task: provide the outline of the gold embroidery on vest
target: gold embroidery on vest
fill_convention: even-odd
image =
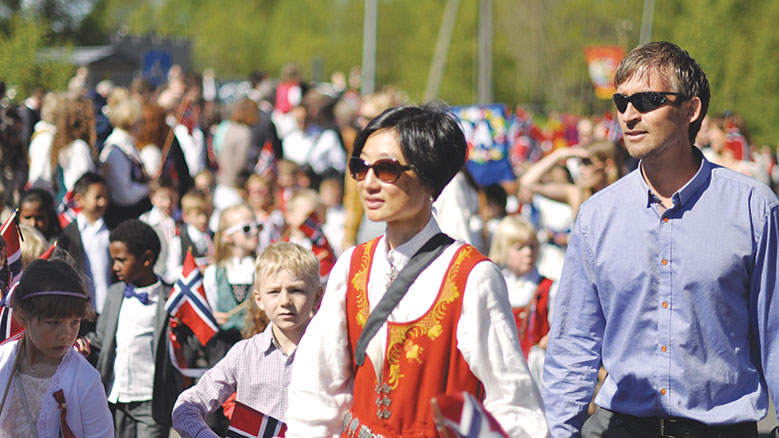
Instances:
[[[424,352],[424,348],[415,343],[415,339],[421,336],[427,336],[434,341],[443,331],[440,322],[446,314],[449,304],[459,298],[461,292],[455,282],[464,260],[471,255],[474,247],[466,246],[457,252],[456,259],[447,272],[440,294],[431,311],[427,313],[419,320],[409,325],[388,325],[387,361],[389,365],[389,373],[386,382],[392,389],[396,389],[403,374],[400,374],[400,365],[403,358],[408,362],[415,361],[422,363],[421,356]]]
[[[352,279],[352,285],[355,291],[357,311],[356,320],[360,327],[364,327],[369,315],[369,307],[367,301],[367,288],[368,274],[371,263],[371,255],[373,251],[373,246],[377,244],[378,239],[374,239],[359,248],[363,251],[360,258],[360,267]]]

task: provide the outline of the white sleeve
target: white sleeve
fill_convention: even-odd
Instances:
[[[155,146],[150,145],[143,148],[140,152],[141,159],[144,165],[144,168],[147,174],[152,176],[157,174],[159,172],[161,164],[161,152],[159,148]]]
[[[342,428],[342,417],[351,406],[353,399],[353,374],[351,368],[351,350],[349,346],[346,319],[346,292],[349,267],[353,250],[349,250],[340,257],[332,270],[320,309],[310,323],[296,351],[288,395],[289,407],[286,414],[288,430],[286,434],[287,438],[338,437]]]
[[[488,262],[481,262],[474,267],[469,276],[464,293],[462,314],[457,329],[457,346],[474,375],[483,383],[486,394],[484,406],[492,414],[511,437],[545,437],[549,435],[539,394],[519,345],[516,326],[511,311],[504,279],[496,266]]]
[[[178,280],[182,266],[181,261],[182,254],[181,249],[181,240],[179,236],[175,236],[171,241],[168,250],[168,254],[165,267],[164,279],[167,283],[172,284]]]
[[[83,431],[83,437],[88,438],[110,438],[114,436],[114,426],[113,417],[108,407],[106,394],[99,374],[87,363],[80,364],[78,381],[79,383],[80,404],[79,409],[73,409],[74,413],[78,412],[81,416],[80,420]],[[68,422],[72,421],[69,414],[71,410],[69,408],[67,418]]]
[[[216,311],[216,305],[218,297],[218,287],[216,279],[216,265],[209,265],[206,269],[203,275],[203,284],[207,300],[212,311]]]

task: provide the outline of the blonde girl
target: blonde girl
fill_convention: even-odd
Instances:
[[[204,285],[206,294],[217,321],[220,325],[220,331],[217,335],[219,342],[227,348],[242,338],[240,333],[244,326],[247,302],[254,279],[254,262],[258,240],[259,225],[252,209],[247,204],[237,204],[227,208],[221,213],[217,232],[214,237],[214,262],[206,268],[204,275]],[[219,353],[208,355],[215,360],[222,358]]]
[[[82,319],[94,316],[84,281],[71,265],[61,260],[35,260],[28,265],[12,297],[14,315],[25,329],[23,333],[0,346],[0,437],[30,436],[35,437],[114,437],[114,427],[100,375],[73,347]]]

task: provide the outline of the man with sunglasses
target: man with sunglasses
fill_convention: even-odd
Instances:
[[[779,261],[779,201],[769,188],[752,179],[708,162],[693,143],[709,104],[709,85],[703,70],[689,54],[670,42],[641,45],[629,53],[616,71],[614,100],[628,153],[641,160],[638,169],[583,203],[568,247],[546,359],[542,396],[553,437],[758,437],[756,424],[768,411],[768,389],[779,400],[779,305],[775,299]],[[601,408],[587,420],[587,411],[600,365],[609,373],[594,402]]]

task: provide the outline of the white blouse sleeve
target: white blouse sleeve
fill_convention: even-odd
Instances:
[[[341,430],[343,416],[352,404],[353,398],[352,394],[353,378],[346,320],[346,293],[349,267],[353,248],[340,257],[331,272],[321,307],[309,325],[296,351],[288,397],[289,407],[286,415],[288,430],[286,434],[287,438],[337,437]]]
[[[75,182],[86,173],[90,171],[94,171],[95,167],[90,148],[88,144],[83,140],[77,139],[70,144],[69,151],[61,151],[59,155],[59,162],[63,169],[63,177],[66,190],[73,190]],[[66,154],[68,159],[64,159]]]
[[[492,414],[511,437],[547,437],[548,432],[540,397],[520,348],[515,322],[511,313],[505,281],[497,267],[490,262],[481,262],[474,267],[469,276],[464,293],[462,314],[457,329],[458,348],[474,374],[483,384],[486,392],[484,406]]]

